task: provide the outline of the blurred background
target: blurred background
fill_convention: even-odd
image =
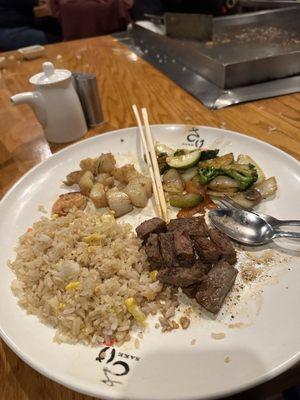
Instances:
[[[129,22],[144,19],[145,14],[162,15],[166,12],[199,13],[207,13],[215,16],[224,15],[241,11],[238,0],[205,0],[201,1],[187,0],[39,0],[0,0],[0,51],[7,51],[38,44],[42,45],[66,40],[77,39],[107,34],[124,30]]]

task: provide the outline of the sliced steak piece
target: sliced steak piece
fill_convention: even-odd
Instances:
[[[163,262],[163,266],[166,267],[170,267],[177,266],[177,261],[175,253],[173,238],[173,234],[171,233],[161,233],[160,235],[159,233],[159,238],[160,250]]]
[[[237,257],[236,252],[230,239],[225,234],[220,231],[216,229],[209,229],[209,235],[211,239],[216,245],[222,257],[223,258],[231,264],[235,264],[237,260]]]
[[[206,237],[201,237],[197,236],[199,237],[193,237],[194,240],[193,240],[196,252],[201,260],[205,263],[209,263],[213,264],[217,262],[218,261],[220,256],[220,252],[219,250],[213,241]]]
[[[197,283],[186,287],[182,287],[182,292],[188,296],[190,298],[194,299],[199,287],[199,283]]]
[[[193,244],[191,240],[187,234],[183,231],[174,231],[174,246],[175,252],[179,265],[185,267],[191,267],[195,261],[195,257],[193,248]]]
[[[195,283],[195,284],[185,287],[182,287],[182,292],[191,298],[195,298],[195,296],[197,292],[199,287],[199,283]],[[211,265],[205,264],[203,263],[199,260],[197,260],[193,266],[193,268],[196,268],[202,271],[203,280],[205,276],[209,271],[211,269]]]
[[[210,264],[206,264],[204,263],[199,259],[194,263],[193,267],[196,268],[201,269],[201,271],[202,271],[204,275],[207,274],[210,270],[212,266]]]
[[[160,251],[159,243],[158,234],[150,234],[145,246],[144,246],[151,269],[160,268],[163,264],[162,257]]]
[[[189,235],[206,236],[208,235],[208,230],[207,226],[203,217],[191,217],[189,218],[188,218],[171,219],[167,227],[167,228],[169,232],[178,231],[186,231]]]
[[[166,230],[166,222],[161,219],[157,217],[150,219],[143,222],[136,228],[136,232],[138,237],[144,241],[148,238],[151,233],[156,233],[165,232]]]
[[[212,313],[218,313],[223,303],[226,296],[231,289],[235,281],[238,271],[227,262],[225,260],[221,260],[214,266],[212,268],[204,278],[200,284],[197,292],[195,296],[197,302],[207,310]]]
[[[162,282],[171,285],[179,287],[186,287],[194,284],[199,282],[206,276],[204,272],[198,265],[196,265],[187,268],[181,267],[166,268],[159,270],[158,275],[158,279]]]

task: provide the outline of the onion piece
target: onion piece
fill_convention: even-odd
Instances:
[[[198,174],[198,167],[191,167],[193,168],[189,168],[186,170],[181,174],[181,178],[182,178],[184,182],[190,181],[192,178]]]
[[[237,203],[244,208],[252,208],[259,203],[256,201],[250,200],[246,198],[244,192],[239,192],[239,193],[231,195],[232,199]]]
[[[193,193],[203,195],[204,197],[207,191],[207,185],[201,185],[198,176],[195,176],[190,180],[185,183],[185,190],[189,193]]]
[[[175,194],[182,193],[184,189],[184,184],[178,171],[177,170],[172,168],[163,174],[163,187],[166,192]]]
[[[222,156],[218,156],[218,157],[200,162],[200,167],[209,167],[220,168],[231,164],[234,162],[234,158],[233,153],[229,153]]]
[[[221,198],[225,196],[226,195],[231,196],[235,194],[236,192],[237,191],[229,190],[220,192],[216,191],[209,190],[208,189],[207,194],[213,197],[216,197]]]
[[[238,191],[238,182],[232,178],[227,176],[221,176],[223,175],[219,176],[218,176],[211,181],[208,185],[208,188],[213,191],[223,192],[226,191]]]
[[[264,199],[271,196],[275,194],[277,190],[277,182],[275,177],[272,177],[265,180],[258,185],[255,186],[255,189],[259,191],[263,199]]]
[[[155,150],[157,154],[166,154],[168,156],[173,156],[173,155],[175,151],[169,147],[164,144],[157,142],[155,146]]]

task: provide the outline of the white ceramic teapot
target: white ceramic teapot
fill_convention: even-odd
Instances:
[[[70,142],[81,138],[87,130],[87,126],[85,120],[82,108],[77,94],[73,86],[71,79],[72,75],[70,71],[63,69],[54,69],[52,62],[45,62],[43,65],[43,72],[37,74],[33,76],[29,80],[31,84],[35,85],[36,92],[26,92],[15,95],[11,97],[12,104],[29,104],[32,108],[37,118],[41,124],[44,130],[46,138],[49,142],[60,143]]]

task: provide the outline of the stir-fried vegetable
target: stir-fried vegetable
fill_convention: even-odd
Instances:
[[[251,186],[257,181],[258,175],[255,166],[252,164],[233,164],[235,165],[225,166],[221,169],[225,175],[229,176],[236,180],[239,184],[239,190],[241,191],[245,190]]]
[[[208,188],[213,191],[224,192],[229,191],[227,190],[234,191],[238,191],[238,186],[239,186],[238,182],[234,179],[228,176],[220,175],[222,176],[218,176],[211,181],[208,185]]]
[[[205,150],[201,151],[200,158],[199,162],[203,161],[216,158],[219,152],[219,149],[214,149],[216,150]]]
[[[193,193],[186,193],[188,194],[177,195],[170,197],[170,205],[174,207],[183,208],[187,208],[194,207],[201,203],[204,199],[203,196]]]
[[[188,182],[189,181],[195,176],[197,176],[198,172],[198,168],[197,167],[193,167],[186,170],[181,174],[181,178],[182,178],[184,182]]]
[[[207,184],[215,178],[220,175],[228,176],[235,180],[238,184],[238,190],[242,191],[245,190],[255,183],[258,177],[257,172],[254,165],[250,164],[232,164],[230,165],[226,165],[222,167],[218,168],[212,167],[203,167],[205,168],[200,167],[199,172],[199,177],[201,185]]]
[[[220,174],[218,172],[219,170],[214,167],[201,167],[199,170],[199,180],[201,184],[202,185],[206,185]]]
[[[178,169],[184,169],[189,168],[195,165],[199,162],[201,151],[197,149],[191,152],[182,154],[181,152],[177,155],[167,157],[166,160],[167,163],[170,167]]]
[[[258,204],[262,199],[262,197],[260,193],[256,189],[252,188],[249,189],[243,192],[238,192],[237,194],[233,194],[231,197],[233,198],[235,202],[239,204],[243,207],[246,208],[251,208]]]
[[[182,212],[187,213],[190,207],[192,215],[196,212],[199,212],[199,207],[206,207],[206,199],[210,195],[216,197],[222,197],[226,195],[232,196],[237,202],[246,207],[252,207],[259,203],[261,200],[274,194],[278,188],[274,177],[267,179],[259,165],[247,155],[241,153],[235,161],[233,153],[228,153],[218,157],[219,149],[195,150],[181,149],[173,150],[168,147],[161,145],[160,150],[156,149],[160,170],[163,175],[163,185],[165,192],[171,194],[169,201],[172,206],[183,208]]]
[[[207,159],[206,161],[201,161],[200,163],[200,167],[209,167],[220,168],[227,165],[234,163],[234,158],[233,153],[229,153],[222,156],[211,159]]]
[[[199,179],[199,175],[198,174],[195,176],[190,180],[185,183],[185,188],[186,192],[191,193],[199,194],[203,196],[203,198],[206,194],[207,190],[207,186],[203,185],[202,186]]]
[[[184,184],[179,173],[176,169],[172,168],[167,171],[163,176],[163,187],[166,192],[175,194],[180,193],[182,193],[184,189]]]
[[[261,183],[255,187],[259,192],[264,199],[271,196],[275,194],[277,190],[277,184],[275,176],[265,180]]]
[[[256,186],[266,180],[265,174],[264,173],[258,164],[249,156],[244,154],[240,154],[237,159],[236,163],[241,164],[251,164],[255,166],[258,176],[258,178],[255,184]]]
[[[162,153],[157,156],[158,165],[160,173],[161,175],[171,167],[166,163],[167,155],[166,153]]]

